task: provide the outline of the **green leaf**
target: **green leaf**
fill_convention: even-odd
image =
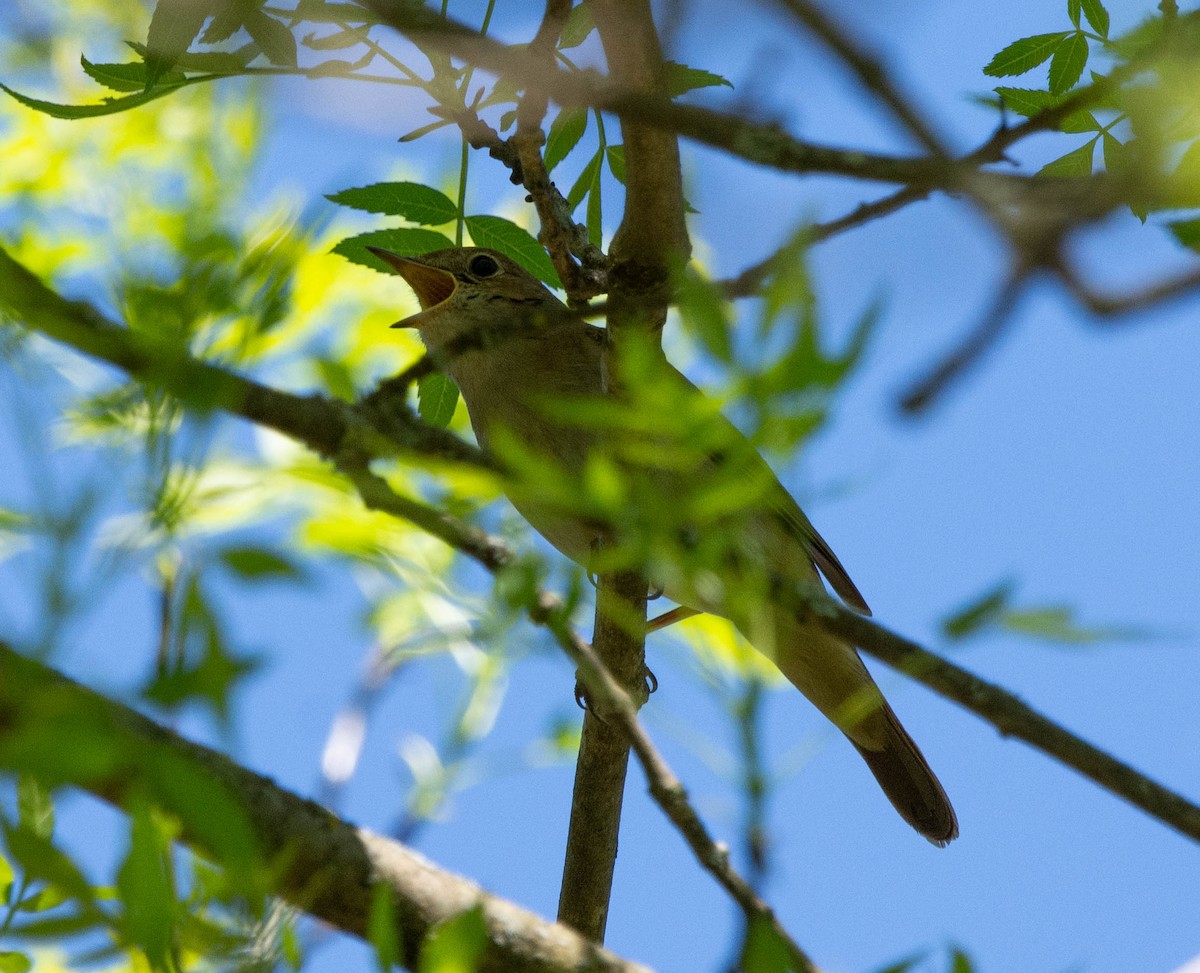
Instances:
[[[1081,5],[1081,0],[1068,0],[1068,15],[1073,24],[1077,29],[1080,25]]]
[[[246,580],[259,581],[263,580],[296,579],[303,577],[303,572],[295,563],[277,552],[262,547],[240,546],[227,548],[220,553],[221,562],[234,574]]]
[[[261,51],[274,66],[297,68],[297,46],[295,38],[290,29],[280,21],[260,11],[255,11],[245,16],[243,25]]]
[[[379,17],[364,7],[354,3],[325,2],[327,0],[300,0],[295,12],[298,18],[312,22],[353,23],[363,23],[376,24],[381,23]]]
[[[45,881],[59,888],[72,897],[86,903],[92,900],[91,885],[74,861],[47,838],[22,827],[13,828],[5,826],[5,838],[9,851],[13,858],[22,868],[27,879]]]
[[[927,954],[923,952],[912,955],[891,963],[884,967],[880,968],[872,973],[908,973],[926,958]]]
[[[80,105],[64,105],[31,98],[15,91],[0,83],[0,88],[18,101],[26,106],[55,118],[70,120],[98,117],[116,113],[140,106],[163,96],[183,86],[179,85],[153,87],[150,90],[117,98],[108,98],[96,104]],[[208,79],[204,78],[189,79],[185,84]]]
[[[544,156],[545,167],[548,172],[552,171],[572,150],[578,143],[586,131],[588,120],[588,110],[580,108],[568,108],[562,110],[551,125],[548,133]]]
[[[33,964],[31,959],[23,953],[8,951],[0,951],[0,973],[28,973],[32,968]]]
[[[747,930],[742,955],[741,969],[748,973],[791,973],[795,968],[792,962],[788,947],[769,921],[761,916],[755,915],[752,919]]]
[[[1037,89],[1031,89],[1001,86],[994,89],[1006,109],[1022,116],[1031,117],[1052,106],[1057,103],[1058,99],[1048,91]]]
[[[205,19],[215,11],[216,0],[158,0],[151,18],[147,34],[146,89],[152,88],[157,82],[159,77],[174,66],[179,56],[185,52],[199,33]]]
[[[594,167],[592,184],[588,194],[588,202],[586,212],[586,220],[589,242],[596,247],[601,247],[603,230],[602,223],[602,185],[601,180],[602,166],[598,164]]]
[[[572,210],[576,209],[590,190],[596,178],[596,173],[603,161],[604,156],[599,148],[586,165],[573,185],[567,195],[567,201]]]
[[[975,968],[973,963],[968,954],[960,948],[955,947],[951,953],[950,973],[973,973]]]
[[[733,352],[731,338],[732,320],[729,307],[720,288],[713,282],[701,277],[693,268],[687,267],[677,288],[679,311],[684,325],[701,343],[708,352],[720,361],[727,363],[732,362]]]
[[[693,68],[668,60],[665,64],[665,81],[669,97],[673,98],[695,89],[714,86],[726,86],[732,89],[733,85],[728,79],[707,70]]]
[[[1049,87],[1052,94],[1061,94],[1072,88],[1078,81],[1086,65],[1089,54],[1089,45],[1086,37],[1080,31],[1069,35],[1056,47],[1049,70]]]
[[[177,903],[174,886],[167,869],[168,846],[154,819],[150,806],[144,800],[134,807],[130,822],[130,845],[117,876],[117,890],[124,905],[123,932],[130,942],[144,952],[152,968],[158,970],[170,969]]]
[[[363,25],[359,27],[341,30],[321,37],[311,34],[304,37],[302,43],[307,47],[313,50],[336,50],[351,47],[366,41],[371,25]]]
[[[85,56],[81,56],[81,65],[86,73],[99,83],[113,90],[121,92],[141,92],[147,88],[147,65],[142,62],[99,64],[92,63]],[[163,74],[157,81],[158,87],[167,87],[182,84],[186,80],[184,75],[177,71],[170,71]]]
[[[558,46],[560,50],[566,50],[579,46],[595,28],[595,24],[590,5],[585,0],[572,8],[567,17],[561,32]]]
[[[426,937],[421,953],[418,973],[475,973],[487,944],[487,930],[481,906],[476,906],[438,925]]]
[[[242,26],[244,17],[248,9],[244,0],[225,0],[223,8],[217,12],[200,38],[201,44],[215,44],[230,39]]]
[[[454,415],[459,397],[459,389],[449,377],[441,373],[431,373],[420,378],[418,382],[418,412],[422,419],[431,425],[443,428],[448,426]]]
[[[1109,14],[1100,0],[1082,0],[1082,9],[1088,22],[1101,37],[1107,38],[1109,34],[1110,22]]]
[[[1076,178],[1089,176],[1092,172],[1094,152],[1098,137],[1090,140],[1082,146],[1047,164],[1040,169],[1036,175],[1060,178]]]
[[[626,179],[626,168],[623,143],[617,145],[609,145],[606,150],[607,160],[610,171],[615,179],[624,186]]]
[[[1120,641],[1144,638],[1146,633],[1131,627],[1108,626],[1102,627],[1085,627],[1076,623],[1073,610],[1065,606],[1048,607],[1007,611],[1001,620],[1002,627],[1011,632],[1061,644],[1074,645],[1087,645],[1110,641]]]
[[[45,785],[35,778],[23,774],[18,780],[17,791],[18,819],[20,826],[40,838],[49,839],[53,835],[55,824],[55,812],[51,792]]]
[[[476,245],[498,250],[511,258],[551,287],[558,288],[562,286],[552,262],[541,244],[526,230],[504,218],[488,215],[466,216],[465,223],[466,227]]]
[[[1180,244],[1196,252],[1200,252],[1200,219],[1193,219],[1170,222],[1166,224],[1168,229]]]
[[[1018,40],[1001,50],[983,69],[984,74],[994,77],[1014,76],[1026,73],[1051,58],[1062,39],[1067,36],[1068,32],[1057,32],[1030,36]]]
[[[403,957],[398,931],[397,916],[390,886],[383,882],[377,882],[372,889],[372,896],[368,921],[367,938],[375,950],[376,957],[381,973],[388,973],[402,961]]]
[[[1103,126],[1091,111],[1082,110],[1073,113],[1066,117],[1059,125],[1059,131],[1070,134],[1079,134],[1087,132],[1099,132]]]
[[[390,275],[395,273],[393,269],[368,251],[365,247],[374,246],[389,250],[401,256],[419,256],[438,250],[453,247],[452,241],[443,234],[423,228],[395,228],[368,232],[344,239],[332,248],[332,252],[340,255],[353,262]]]
[[[962,607],[941,622],[943,636],[953,640],[963,639],[997,622],[1007,608],[1016,585],[1010,579],[996,585],[976,599]]]
[[[443,193],[429,186],[410,182],[388,182],[348,189],[327,195],[327,199],[340,205],[369,212],[397,216],[422,225],[439,225],[453,221],[457,214],[457,205]]]
[[[15,874],[10,863],[1,853],[0,855],[0,900],[5,900],[7,897],[8,890],[13,883],[15,878]]]

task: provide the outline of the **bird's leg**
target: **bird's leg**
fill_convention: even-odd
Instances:
[[[648,620],[646,627],[647,633],[655,632],[695,615],[702,614],[699,610],[683,606],[677,606],[652,619]]]

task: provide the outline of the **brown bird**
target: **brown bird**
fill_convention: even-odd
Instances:
[[[684,530],[694,547],[712,539],[723,546],[720,572],[665,569],[656,583],[680,606],[726,617],[851,741],[902,818],[934,844],[943,846],[958,835],[956,816],[942,786],[880,692],[854,648],[801,618],[784,593],[825,580],[850,607],[869,615],[868,606],[836,556],[744,436],[720,418],[720,447],[685,463],[664,461],[651,475],[664,505],[686,496],[690,486],[730,476],[740,478],[742,502]],[[547,457],[568,475],[581,475],[591,455],[603,448],[600,430],[563,418],[563,409],[546,408],[548,402],[595,399],[603,394],[604,332],[574,317],[544,285],[505,255],[486,248],[449,248],[412,259],[369,248],[402,276],[416,294],[422,311],[394,326],[415,327],[429,350],[445,356],[445,368],[461,390],[477,440],[485,450],[506,433],[518,438],[531,454]],[[561,504],[548,501],[527,483],[507,492],[516,509],[560,552],[586,567],[603,527]],[[684,403],[703,394],[670,365],[663,381],[676,385]]]

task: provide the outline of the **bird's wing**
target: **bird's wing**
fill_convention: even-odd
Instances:
[[[869,607],[837,557],[790,494],[780,485],[771,498],[772,511],[778,515],[788,531],[800,541],[814,564],[840,597],[851,607],[866,615],[872,614]]]

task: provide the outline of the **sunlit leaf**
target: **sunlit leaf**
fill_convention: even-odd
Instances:
[[[389,973],[402,961],[402,950],[399,934],[398,920],[391,888],[386,882],[376,882],[371,891],[371,902],[367,928],[367,938],[374,948],[376,960],[381,973]]]
[[[0,853],[0,900],[6,899],[9,887],[14,883],[15,875],[11,865],[4,856]]]
[[[1017,40],[1000,51],[982,70],[986,75],[994,77],[1016,76],[1023,74],[1051,58],[1062,40],[1069,32],[1056,32],[1030,36]]]
[[[443,193],[429,186],[410,182],[385,182],[357,188],[347,189],[325,196],[331,201],[340,205],[369,212],[397,216],[422,225],[440,225],[454,220],[457,214],[457,205]]]
[[[544,248],[527,230],[504,218],[490,215],[466,216],[465,225],[475,244],[497,250],[512,258],[525,269],[552,287],[558,288],[562,286],[554,267]]]
[[[32,959],[22,953],[11,951],[0,951],[0,973],[28,973],[32,968],[33,964]]]
[[[427,936],[422,947],[418,973],[475,973],[487,943],[487,932],[482,907],[476,906],[447,921],[438,924]]]
[[[581,108],[567,108],[562,110],[551,125],[547,137],[544,159],[547,172],[552,171],[571,151],[578,143],[586,131],[588,119],[588,110]]]

